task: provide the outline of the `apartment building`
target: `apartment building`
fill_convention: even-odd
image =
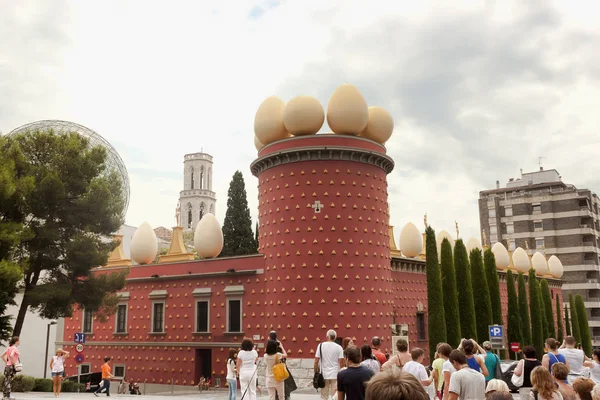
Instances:
[[[600,346],[600,289],[599,244],[598,237],[600,228],[599,201],[598,195],[587,189],[578,189],[574,185],[564,183],[556,169],[545,170],[541,167],[539,171],[521,174],[520,178],[509,180],[503,189],[497,180],[495,189],[480,191],[479,200],[480,226],[491,245],[501,241],[510,250],[520,247],[527,250],[530,255],[538,251],[544,252],[548,258],[555,254],[564,265],[564,284],[562,288],[567,307],[569,294],[582,294],[588,313],[588,317],[594,346]]]

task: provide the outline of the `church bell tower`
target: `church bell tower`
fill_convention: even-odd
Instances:
[[[186,230],[193,230],[203,216],[207,213],[215,214],[216,201],[216,197],[215,193],[212,189],[213,179],[213,157],[203,152],[188,154],[184,156],[184,187],[180,194],[181,214],[180,219],[180,225]]]

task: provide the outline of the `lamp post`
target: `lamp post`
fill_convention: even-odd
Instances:
[[[45,350],[44,369],[44,379],[46,379],[47,373],[48,361],[47,363],[48,357],[49,342],[50,332],[50,326],[52,325],[56,325],[58,321],[54,320],[51,320],[47,325],[47,329],[46,346]]]

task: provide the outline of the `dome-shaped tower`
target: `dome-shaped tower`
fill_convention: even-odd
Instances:
[[[180,224],[185,230],[194,229],[198,223],[206,213],[215,214],[216,201],[216,197],[215,193],[212,189],[213,181],[213,157],[205,153],[201,152],[199,153],[188,154],[184,156],[184,190],[180,191],[181,219]]]
[[[266,266],[264,278],[266,282],[265,315],[269,329],[277,329],[279,336],[286,338],[285,347],[292,353],[310,357],[328,329],[334,328],[340,337],[355,337],[361,341],[386,334],[391,321],[394,296],[390,267],[388,196],[386,175],[393,170],[394,162],[385,153],[385,148],[376,142],[358,137],[323,134],[279,140],[261,149],[250,170],[259,179],[259,251],[265,256]]]

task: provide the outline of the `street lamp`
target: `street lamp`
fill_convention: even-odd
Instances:
[[[58,321],[54,320],[51,320],[47,325],[47,331],[46,346],[45,350],[44,369],[44,378],[45,380],[47,375],[48,359],[49,338],[50,336],[50,326],[52,325],[56,325]]]

